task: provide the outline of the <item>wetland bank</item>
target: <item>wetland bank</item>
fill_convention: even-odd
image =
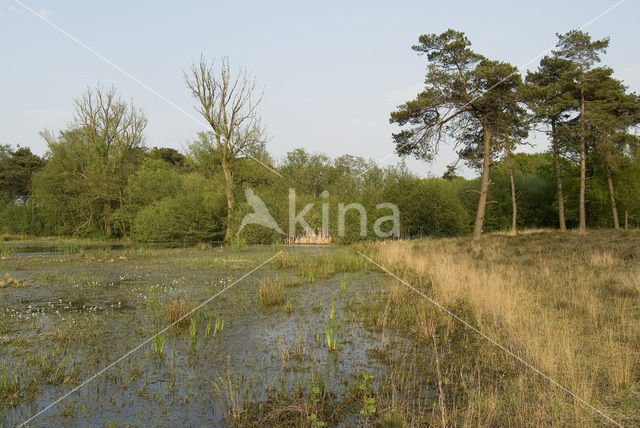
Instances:
[[[429,241],[358,244],[354,247],[252,247],[243,251],[208,247],[184,248],[65,244],[38,251],[21,252],[22,244],[3,243],[0,334],[0,415],[3,427],[18,425],[150,337],[156,337],[31,422],[29,426],[223,425],[228,426],[496,426],[510,423],[522,426],[557,425],[607,426],[607,420],[439,310],[357,253],[372,257],[459,316],[491,336],[618,422],[631,426],[640,422],[639,379],[640,286],[638,279],[640,232],[592,232],[587,236],[538,231],[514,237],[498,234],[487,236],[481,242],[458,238]],[[198,304],[232,284],[229,289],[191,314]],[[263,267],[234,284],[240,277],[271,258]],[[167,325],[178,323],[157,336]]]

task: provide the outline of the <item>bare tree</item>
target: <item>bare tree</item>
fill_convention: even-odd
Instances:
[[[196,108],[209,124],[213,132],[215,149],[219,153],[222,169],[225,177],[227,205],[228,210],[227,219],[227,226],[224,242],[228,243],[231,237],[235,203],[234,194],[234,181],[235,161],[239,156],[256,145],[264,143],[265,137],[265,132],[260,118],[257,114],[256,110],[262,98],[262,94],[256,97],[256,80],[243,69],[234,74],[231,70],[227,57],[222,59],[220,67],[217,71],[213,62],[209,62],[202,56],[200,61],[192,66],[189,72],[184,73],[187,86],[198,103]]]

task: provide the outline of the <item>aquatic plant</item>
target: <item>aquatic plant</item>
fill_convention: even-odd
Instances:
[[[326,386],[322,378],[318,374],[313,374],[311,378],[311,382],[309,396],[309,400],[310,404],[313,409],[317,409],[318,407],[323,405],[326,395]]]
[[[144,297],[145,301],[145,306],[146,310],[150,313],[154,323],[160,322],[162,317],[162,313],[164,308],[162,300],[160,296],[160,291],[158,287],[154,286],[148,286],[145,291]],[[169,319],[169,315],[167,312],[167,319]]]
[[[312,427],[323,427],[327,425],[326,423],[318,419],[317,415],[314,413],[313,413],[308,416],[307,420],[311,423]]]
[[[344,275],[341,277],[340,284],[341,290],[346,290],[347,282],[347,277],[348,276]]]
[[[205,327],[204,335],[203,335],[205,339],[208,337],[211,332],[212,326],[212,321],[211,319],[207,319],[207,323]]]
[[[363,402],[363,407],[360,411],[360,414],[366,417],[371,415],[376,412],[375,402],[375,398],[371,397],[365,397],[364,401]]]
[[[204,338],[208,338],[210,334],[215,338],[217,334],[223,330],[224,326],[224,318],[220,315],[216,315],[214,319],[207,318],[207,322],[204,333]]]
[[[314,271],[312,270],[308,270],[306,276],[309,283],[312,283],[316,281],[316,275]]]
[[[282,252],[275,257],[274,261],[276,265],[276,268],[281,269],[285,269],[293,267],[296,265],[296,259],[288,253],[286,252]]]
[[[153,337],[152,346],[152,351],[158,355],[160,357],[164,355],[165,338],[163,334],[159,334]]]
[[[375,399],[373,396],[372,390],[373,376],[366,373],[359,373],[357,376],[355,385],[349,388],[349,395],[352,399],[361,403],[361,407],[360,414],[366,417],[370,416],[376,412]]]
[[[197,317],[191,317],[190,321],[189,332],[190,333],[191,341],[194,342],[197,338],[197,321],[198,321]]]
[[[280,281],[271,279],[265,279],[260,282],[258,291],[258,295],[260,303],[264,306],[272,306],[282,304],[284,300],[283,293],[283,288]]]
[[[63,249],[64,250],[64,254],[67,255],[75,254],[79,253],[80,249],[81,248],[77,245],[65,245]]]
[[[190,322],[191,316],[191,312],[193,311],[194,305],[189,302],[183,295],[179,297],[174,297],[169,300],[166,306],[166,312],[167,321],[171,323],[178,322],[181,324],[185,324]]]
[[[5,364],[0,366],[0,404],[4,405],[13,406],[17,405],[22,399],[18,377],[15,370],[11,369]]]
[[[232,376],[231,372],[227,369],[226,376],[212,382],[212,387],[216,404],[224,420],[231,422],[235,426],[246,426],[249,421],[249,415],[246,408],[246,403],[249,392],[244,380],[242,376],[236,378]]]
[[[329,351],[337,351],[337,322],[335,318],[335,300],[333,300],[330,308],[329,315],[329,320],[326,328],[325,329],[325,334],[327,345]]]
[[[7,258],[13,256],[15,252],[16,251],[12,248],[4,246],[0,246],[0,257]]]
[[[216,318],[214,328],[213,336],[215,337],[218,332],[222,332],[222,331],[224,327],[224,319],[223,317],[218,315]]]

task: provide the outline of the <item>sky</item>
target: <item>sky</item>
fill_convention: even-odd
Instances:
[[[146,131],[148,147],[172,147],[182,151],[198,132],[207,129],[190,116],[197,116],[192,98],[185,85],[183,72],[202,55],[210,59],[227,56],[233,67],[243,66],[256,77],[264,95],[259,110],[271,138],[266,149],[277,159],[282,159],[287,152],[298,147],[335,157],[347,153],[379,161],[382,167],[396,162],[391,135],[397,129],[389,123],[389,113],[405,101],[414,98],[423,86],[426,60],[410,49],[422,33],[440,33],[450,28],[466,32],[476,51],[492,59],[507,61],[524,71],[536,68],[540,56],[555,46],[556,35],[587,24],[621,0],[515,1],[326,1],[322,2],[246,1],[72,1],[0,0],[0,144],[28,146],[37,154],[44,154],[47,146],[38,133],[46,128],[55,132],[67,127],[73,120],[73,100],[89,87],[114,85],[123,99],[132,101],[150,119]],[[640,58],[638,53],[640,1],[626,0],[584,28],[595,38],[610,37],[611,45],[603,60],[634,91],[640,92]],[[408,159],[408,167],[419,176],[440,175],[457,156],[446,144],[432,163]],[[524,152],[546,150],[546,138],[534,134]],[[84,45],[83,47],[39,17],[45,18]],[[461,169],[466,177],[474,172]]]

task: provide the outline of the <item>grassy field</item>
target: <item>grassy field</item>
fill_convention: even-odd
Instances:
[[[474,242],[464,238],[409,242],[395,241],[346,247],[258,247],[241,251],[200,246],[195,248],[148,248],[123,245],[87,245],[67,240],[52,244],[4,242],[0,250],[0,426],[18,425],[119,357],[127,357],[34,420],[29,426],[225,425],[230,426],[375,426],[398,427],[443,426],[612,426],[612,422],[478,334],[357,253],[362,252],[583,399],[623,426],[640,426],[640,232],[595,231],[585,235],[538,231],[514,236],[495,234]],[[230,286],[221,295],[193,313],[197,305]],[[235,284],[239,278],[280,252],[270,262]]]
[[[492,235],[475,242],[462,239],[447,239],[422,243],[397,242],[374,245],[371,251],[376,260],[570,390],[617,422],[627,426],[640,426],[640,233],[634,232],[595,231],[583,236],[571,233],[536,231],[515,236]],[[439,310],[398,281],[393,281],[375,305],[380,314],[374,321],[377,326],[401,328],[417,339],[423,337],[425,345],[434,344],[433,359],[439,358],[443,398],[435,414],[427,414],[412,406],[401,409],[402,419],[419,425],[422,418],[434,424],[469,426],[598,426],[612,423],[495,346]]]

